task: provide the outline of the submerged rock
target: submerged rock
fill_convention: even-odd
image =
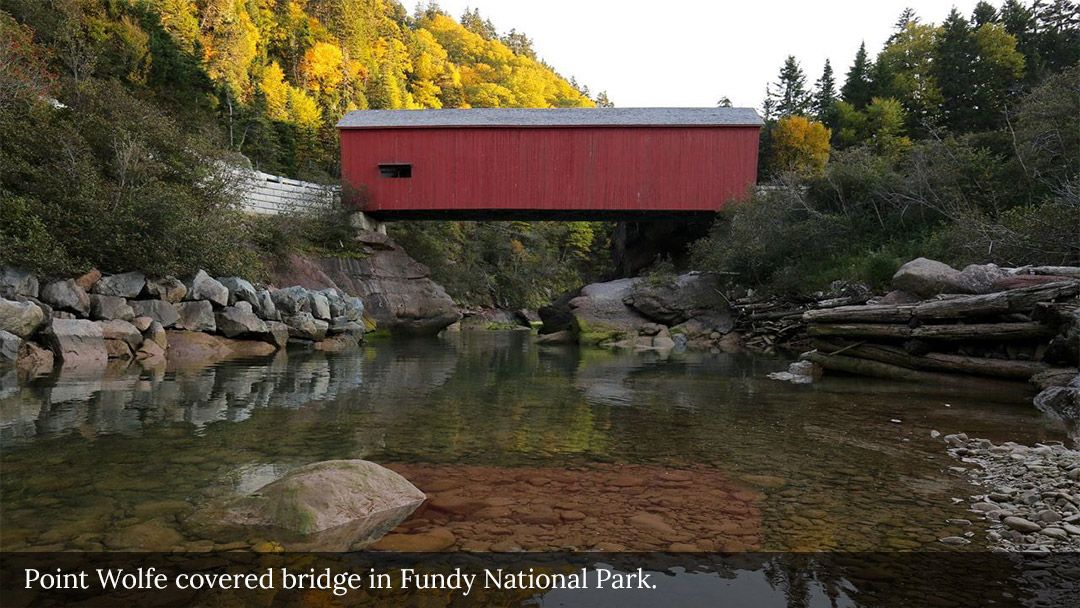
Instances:
[[[290,549],[303,547],[309,550],[340,551],[363,547],[389,532],[422,504],[426,496],[402,476],[377,464],[362,460],[334,460],[311,464],[297,469],[245,496],[235,497],[204,508],[194,518],[200,524],[219,524],[277,529],[303,536],[298,544],[290,544]]]

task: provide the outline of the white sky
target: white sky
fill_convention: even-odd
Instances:
[[[458,19],[467,6],[477,8],[502,34],[514,27],[532,37],[537,54],[568,78],[573,75],[594,94],[604,89],[618,107],[709,106],[726,94],[736,106],[760,107],[767,82],[774,81],[786,56],[793,53],[800,62],[810,85],[819,78],[826,58],[831,60],[839,87],[861,41],[865,40],[872,59],[879,51],[904,7],[913,7],[923,22],[941,22],[954,4],[968,17],[978,0],[744,0],[736,1],[676,0],[662,1],[608,0],[438,0],[443,10]]]

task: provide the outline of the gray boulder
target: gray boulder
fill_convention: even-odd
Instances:
[[[316,320],[309,312],[301,312],[294,315],[283,317],[283,322],[289,326],[289,337],[294,338],[317,341],[325,338],[329,325],[326,321]]]
[[[51,305],[52,307],[70,311],[85,317],[90,311],[90,301],[87,293],[72,279],[51,281],[40,289],[40,299]]]
[[[346,311],[346,304],[344,295],[339,290],[332,288],[326,288],[319,292],[326,298],[329,305],[331,318],[344,316]]]
[[[21,338],[7,331],[0,330],[0,362],[15,363],[18,358],[19,352],[23,342]]]
[[[299,286],[285,288],[276,290],[271,292],[271,298],[277,310],[282,317],[296,315],[300,313],[311,313],[311,308],[310,299],[308,296],[308,290]]]
[[[168,348],[168,335],[165,329],[161,323],[157,321],[152,321],[147,329],[142,332],[144,337],[144,348],[148,342],[152,342],[163,351]]]
[[[968,284],[957,270],[943,263],[925,258],[918,258],[903,265],[894,275],[892,279],[892,286],[894,290],[904,291],[924,299],[943,294],[957,294],[972,293]]]
[[[203,270],[199,270],[191,280],[186,282],[187,292],[184,297],[185,301],[208,300],[218,308],[226,307],[229,303],[229,291],[226,287]]]
[[[196,522],[223,523],[228,525],[285,530],[304,536],[302,543],[304,550],[341,551],[361,548],[386,534],[412,513],[427,497],[400,475],[382,466],[363,460],[337,460],[311,464],[294,470],[278,480],[263,486],[249,495],[226,499],[208,506],[194,515]]]
[[[152,318],[166,328],[172,327],[179,321],[180,317],[175,304],[162,300],[131,300],[129,303],[133,310],[136,316],[146,316]]]
[[[964,293],[985,294],[1000,291],[999,282],[1011,275],[995,264],[984,264],[978,265],[974,264],[966,267],[960,272],[959,280],[964,289]]]
[[[328,299],[323,293],[310,291],[308,292],[310,313],[317,319],[328,320],[332,319],[331,311]]]
[[[335,317],[330,321],[326,335],[337,335],[344,334],[358,336],[362,336],[364,332],[364,326],[354,321],[350,321],[345,315]]]
[[[356,235],[357,242],[364,248],[365,257],[344,258],[327,256],[293,256],[289,264],[275,268],[274,283],[280,285],[302,285],[313,289],[336,288],[345,293],[354,294],[363,298],[365,319],[369,318],[378,324],[379,328],[395,334],[416,335],[435,335],[461,318],[458,308],[443,288],[431,279],[429,269],[412,258],[400,247],[384,235],[361,232]],[[290,314],[279,305],[282,316]]]
[[[649,319],[624,304],[624,300],[628,298],[642,279],[628,278],[608,282],[591,284],[584,287],[580,295],[568,302],[574,331],[583,345],[609,344],[620,341],[628,337],[636,337],[641,326],[649,323]]]
[[[92,294],[89,296],[90,304],[90,317],[95,320],[108,320],[119,319],[127,321],[132,321],[135,317],[133,308],[128,303],[127,299],[117,296],[109,296],[97,294]]]
[[[266,323],[255,315],[248,307],[231,306],[220,310],[214,315],[218,332],[230,338],[242,336],[261,336],[269,333]]]
[[[228,303],[230,306],[234,305],[239,301],[249,302],[257,312],[260,306],[256,290],[253,285],[248,281],[239,277],[224,277],[217,280],[229,290]]]
[[[8,267],[3,267],[0,271],[0,297],[13,299],[19,296],[32,297],[36,298],[39,294],[39,283],[36,277],[30,273],[16,268]]]
[[[259,304],[256,308],[260,317],[269,321],[280,321],[280,315],[268,290],[260,290],[256,293]]]
[[[145,287],[146,282],[145,275],[140,272],[130,272],[120,274],[105,276],[100,279],[93,285],[92,292],[97,294],[130,298],[138,297]]]
[[[290,327],[282,322],[269,320],[266,323],[268,332],[266,336],[269,342],[273,344],[278,348],[284,348],[287,344],[290,334]]]
[[[1036,395],[1034,403],[1038,409],[1056,418],[1064,420],[1073,425],[1080,423],[1080,375],[1075,375],[1072,379],[1063,385],[1047,387]],[[1076,433],[1080,436],[1080,428],[1076,428]]]
[[[55,356],[65,364],[85,365],[104,365],[108,359],[108,353],[101,327],[95,321],[81,320],[54,319],[51,325],[45,330],[45,337]]]
[[[213,306],[208,300],[198,300],[200,301],[181,302],[175,305],[180,320],[176,323],[176,328],[192,331],[209,332],[214,332],[217,328]]]
[[[188,290],[186,285],[177,278],[170,276],[147,280],[146,285],[146,290],[149,296],[153,298],[167,301],[173,303],[181,302],[185,297]]]
[[[344,298],[343,298],[345,306],[344,314],[349,321],[363,323],[364,305],[363,301],[361,298],[354,296],[349,296]]]
[[[648,278],[635,282],[629,293],[624,299],[625,304],[647,318],[665,325],[677,325],[697,316],[706,314],[713,315],[725,314],[730,317],[729,308],[722,295],[722,286],[717,274],[695,272],[681,275],[668,280],[654,280]]]
[[[45,312],[36,303],[25,301],[13,301],[5,299],[0,299],[0,331],[6,331],[24,339],[30,336],[45,323]]]
[[[141,333],[132,323],[122,320],[96,321],[101,330],[103,337],[107,340],[116,340],[124,342],[134,350],[138,348],[143,342],[143,337]]]

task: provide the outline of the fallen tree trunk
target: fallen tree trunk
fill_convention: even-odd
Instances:
[[[928,353],[922,356],[910,354],[901,348],[879,344],[849,343],[835,341],[815,340],[814,346],[825,353],[843,353],[852,357],[867,359],[919,370],[970,374],[991,377],[1027,380],[1036,374],[1050,368],[1047,364],[1036,361],[1029,361],[985,358],[943,353]]]
[[[1051,337],[1054,333],[1053,329],[1039,322],[1015,322],[1010,323],[961,324],[953,325],[927,325],[913,328],[903,325],[869,324],[815,324],[808,327],[808,334],[813,337],[827,337],[831,336],[861,338],[913,339],[957,341],[996,340],[1000,341],[1033,339]]]
[[[1080,291],[1080,281],[1063,281],[988,294],[947,298],[909,305],[881,305],[845,306],[829,309],[807,311],[803,315],[803,321],[809,323],[839,323],[856,322],[879,323],[905,323],[913,319],[926,320],[947,320],[978,316],[989,316],[1031,311],[1039,303],[1050,302],[1059,298],[1077,295]]]
[[[1009,380],[1001,380],[915,370],[882,362],[839,355],[831,355],[817,351],[811,351],[802,355],[803,359],[818,364],[824,369],[852,374],[900,381],[917,382],[923,384],[939,384],[951,387],[965,385],[988,391],[1016,391],[1029,385]]]

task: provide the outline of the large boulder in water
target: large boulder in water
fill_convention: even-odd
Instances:
[[[367,256],[358,258],[291,256],[288,264],[275,270],[274,283],[278,285],[299,285],[314,290],[333,288],[362,298],[366,315],[376,322],[379,329],[398,334],[417,335],[433,335],[459,320],[461,316],[454,302],[442,287],[430,279],[430,269],[410,257],[406,251],[385,235],[369,232],[361,232],[356,237]],[[275,301],[283,317],[290,314],[275,297]]]
[[[380,465],[365,460],[333,460],[303,466],[247,495],[228,499],[221,503],[211,505],[196,515],[199,522],[208,525],[253,526],[280,530],[299,537],[298,543],[289,543],[289,548],[323,551],[341,551],[360,548],[376,540],[394,528],[424,502],[426,496],[402,476]]]
[[[658,280],[647,278],[635,284],[623,302],[650,320],[670,326],[680,324],[700,315],[714,316],[724,314],[730,315],[718,274],[693,272],[673,277],[669,280]]]
[[[54,319],[52,323],[45,331],[45,336],[55,355],[66,365],[104,365],[109,357],[102,328],[97,322],[85,320]]]
[[[624,302],[633,292],[642,279],[628,278],[608,282],[591,284],[582,288],[580,295],[570,301],[569,306],[572,317],[572,326],[579,339],[580,343],[594,345],[617,342],[629,336],[636,336],[639,328],[650,321],[639,313],[627,306]]]

